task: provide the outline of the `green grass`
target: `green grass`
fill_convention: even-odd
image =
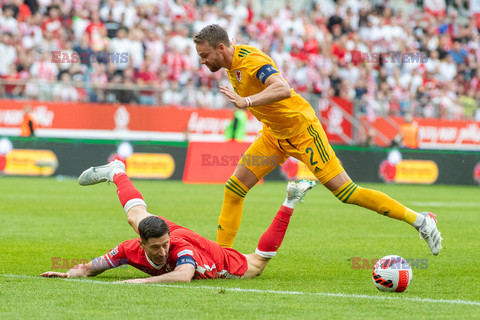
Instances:
[[[380,216],[361,208],[342,204],[320,185],[308,194],[305,204],[297,206],[285,239],[277,257],[272,260],[261,277],[245,280],[217,280],[195,281],[189,284],[157,285],[128,285],[111,283],[117,280],[147,276],[131,267],[109,271],[91,279],[43,279],[37,275],[52,268],[52,256],[67,259],[87,259],[102,255],[119,243],[136,235],[129,226],[117,198],[114,185],[78,186],[74,180],[58,181],[52,178],[20,178],[0,177],[0,318],[73,319],[81,318],[108,319],[117,318],[174,319],[191,317],[209,319],[301,319],[362,319],[367,318],[422,319],[476,319],[480,310],[479,247],[480,200],[478,187],[362,184],[383,191],[415,210],[431,210],[437,214],[444,241],[444,250],[436,257],[432,256],[426,244],[412,227],[402,222]],[[211,239],[215,239],[217,218],[221,208],[223,185],[185,185],[180,182],[164,181],[134,181],[146,200],[150,212],[162,215]],[[243,221],[234,248],[245,253],[253,252],[259,238],[268,226],[284,198],[285,183],[267,182],[254,188],[246,198]],[[428,259],[428,269],[413,269],[413,281],[405,293],[379,293],[371,282],[371,269],[352,269],[351,257],[369,259],[380,258],[389,254],[396,254],[408,259]],[[477,304],[448,303],[442,300],[473,301]]]

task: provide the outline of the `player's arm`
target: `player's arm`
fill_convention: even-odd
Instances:
[[[106,270],[111,268],[106,259],[102,256],[103,257],[98,257],[94,259],[90,262],[86,264],[80,264],[75,266],[69,270],[65,273],[52,271],[48,271],[41,274],[42,277],[58,277],[62,278],[85,277],[92,277],[100,274]]]
[[[159,283],[182,282],[190,282],[194,275],[195,271],[195,267],[189,263],[179,265],[171,272],[166,273],[162,275],[148,278],[133,279],[122,281],[128,283]]]
[[[254,107],[260,105],[266,105],[280,101],[289,98],[291,95],[291,89],[289,85],[282,76],[278,73],[271,75],[265,80],[265,89],[259,93],[248,97],[242,97],[229,88],[227,87],[220,86],[220,92],[224,94],[237,108],[242,109],[249,107]],[[251,104],[249,104],[251,100]]]

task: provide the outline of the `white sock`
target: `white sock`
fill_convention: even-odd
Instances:
[[[289,208],[294,209],[296,202],[294,202],[287,199],[289,198],[286,198],[283,204],[283,206],[285,206]]]
[[[274,257],[275,257],[276,253],[277,252],[264,252],[257,249],[259,248],[256,248],[255,251],[255,253],[264,258],[270,259]]]
[[[109,177],[108,177],[110,181],[113,181],[113,176],[114,178],[115,174],[120,173],[125,173],[125,171],[123,169],[116,167],[114,168],[113,169],[109,174]]]
[[[418,212],[417,217],[415,221],[415,222],[411,225],[417,229],[421,227],[425,220],[425,216],[423,216],[423,215],[419,213]]]
[[[135,206],[140,205],[144,206],[146,208],[147,206],[144,200],[143,199],[135,198],[128,201],[127,202],[124,207],[124,209],[125,213],[129,213],[128,212],[131,208]]]

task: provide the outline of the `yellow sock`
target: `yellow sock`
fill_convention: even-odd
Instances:
[[[242,217],[244,196],[248,193],[249,189],[239,180],[235,176],[231,176],[225,186],[223,205],[218,222],[217,237],[217,243],[223,247],[232,247],[236,235],[240,226]]]
[[[403,220],[412,225],[417,218],[418,214],[382,192],[375,190],[368,189],[360,187],[350,180],[332,193],[342,202],[350,204],[355,204],[374,211],[380,214],[399,220]]]

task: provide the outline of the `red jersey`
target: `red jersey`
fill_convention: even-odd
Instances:
[[[123,242],[103,256],[111,269],[126,264],[130,265],[152,276],[157,276],[172,271],[176,268],[178,260],[182,257],[189,256],[195,261],[195,272],[193,279],[237,278],[241,278],[248,268],[246,257],[234,249],[220,247],[217,243],[207,239],[192,231],[176,224],[163,217],[158,216],[166,222],[170,229],[170,241],[169,256],[165,265],[161,266],[155,265],[147,256],[145,252],[140,246],[138,242],[138,238],[129,240]]]

